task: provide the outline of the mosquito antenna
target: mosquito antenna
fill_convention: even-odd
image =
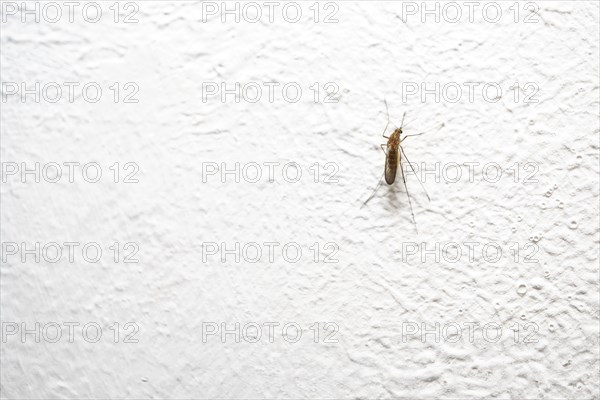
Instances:
[[[419,234],[417,225],[413,210],[410,195],[407,186],[405,176],[402,168],[401,166],[401,170],[403,182],[406,190],[410,208],[413,221],[417,234]]]
[[[431,201],[430,196],[429,196],[427,191],[423,184],[420,180],[409,159],[407,158],[405,153],[402,147],[400,145],[400,149],[403,156],[407,161],[412,170],[424,191],[429,201]],[[401,165],[401,170],[403,170],[402,166]]]
[[[386,98],[384,96],[384,102],[386,110],[387,121],[386,125],[382,134],[383,137],[387,138],[385,135],[385,133],[391,121],[394,126],[396,125],[390,120],[388,106]]]
[[[410,119],[406,121],[406,125],[403,124],[402,128],[404,128],[406,126],[410,126],[411,123],[416,120],[416,116],[415,118],[408,118]]]
[[[404,112],[403,115],[401,123],[400,129],[402,129],[404,123],[405,115],[406,117],[406,112]]]
[[[445,123],[441,123],[440,125],[427,130],[416,134],[412,134],[406,135],[401,139],[401,142],[405,140],[407,137],[418,136],[422,135],[431,131],[435,129],[439,130],[445,126]]]

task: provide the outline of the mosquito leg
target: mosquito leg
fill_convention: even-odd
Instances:
[[[374,196],[377,190],[381,184],[383,180],[385,173],[384,174],[380,179],[374,190],[370,196],[363,204],[361,207],[361,208],[365,206]],[[388,146],[385,144],[380,144],[381,148],[387,158],[387,156],[386,149],[385,151],[384,146]]]
[[[408,190],[404,173],[402,167],[400,167],[403,181],[407,195],[411,212],[412,217],[415,227],[417,234],[419,234],[417,225],[412,206],[410,195]]]
[[[367,204],[375,195],[377,190],[381,184],[383,180],[383,174],[379,181],[372,193],[366,201],[365,201],[361,207],[362,208],[367,205]]]
[[[400,147],[401,153],[408,163],[420,184],[426,194],[427,197],[429,201],[431,201],[430,197],[427,192],[423,184],[418,177],[415,170],[410,161],[406,156],[406,155],[401,145]],[[402,171],[402,166],[400,166],[401,168]]]
[[[400,142],[402,142],[408,137],[419,136],[424,134],[427,132],[420,132],[422,133],[414,134],[406,135],[402,138]]]
[[[407,137],[418,136],[422,135],[431,131],[431,130],[438,129],[438,130],[444,127],[446,125],[443,123],[438,126],[430,129],[426,131],[415,134],[413,134],[405,135],[401,140],[401,142],[405,140]]]

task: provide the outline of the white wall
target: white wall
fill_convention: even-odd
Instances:
[[[112,2],[100,2],[103,13],[99,23],[85,22],[78,7],[70,24],[65,5],[60,22],[22,20],[4,1],[1,31],[1,77],[6,101],[1,104],[2,159],[3,163],[1,305],[3,332],[0,391],[3,398],[475,398],[598,398],[599,367],[598,240],[599,3],[540,1],[532,23],[525,23],[524,1],[515,24],[512,2],[501,2],[502,16],[496,24],[483,19],[481,2],[470,23],[464,3],[460,22],[432,19],[421,22],[422,6],[388,2],[337,2],[336,23],[321,22],[334,8],[321,1],[319,22],[315,24],[311,2],[301,3],[302,19],[294,24],[283,19],[280,4],[270,24],[266,7],[260,23],[221,21],[219,13],[203,22],[202,3],[189,1],[137,2],[136,24],[113,23]],[[413,224],[404,186],[382,186],[366,207],[360,208],[383,172],[382,131],[386,121],[384,98],[397,125],[406,111],[405,134],[415,133],[445,122],[444,129],[404,141],[404,149],[413,163],[451,167],[445,172],[425,176],[429,202],[412,173],[407,178],[419,234]],[[56,103],[11,94],[10,82],[43,85],[49,82],[97,82],[104,91],[99,103],[86,102],[78,88],[73,103],[64,96]],[[87,183],[78,168],[71,184],[65,174],[57,183],[9,172],[15,163],[32,168],[37,163],[98,162],[103,174],[98,183]],[[205,82],[280,83],[273,103],[264,95],[255,103],[202,97]],[[220,174],[203,178],[203,168],[212,163],[251,163],[279,162],[274,182],[221,181]],[[279,242],[274,263],[264,254],[258,263],[208,255],[203,263],[203,242],[227,243]],[[437,83],[442,87],[453,82],[465,90],[458,102],[405,95],[408,86]],[[233,335],[202,338],[211,323],[243,326],[253,322],[264,326],[259,343],[250,343],[252,329],[236,344]],[[56,264],[22,253],[36,244],[62,243],[64,255]],[[137,103],[113,102],[110,85],[119,81],[121,97],[128,81],[138,85]],[[457,242],[463,254],[453,263],[452,254],[406,254],[418,245],[433,249]],[[311,85],[338,84],[334,103],[314,102]],[[104,249],[100,262],[87,262],[81,255],[82,244],[96,242]],[[282,99],[280,87],[292,81],[302,88],[301,100],[293,104]],[[304,173],[297,184],[283,180],[281,166],[296,161]],[[288,262],[279,253],[285,243],[297,243],[304,249],[299,262]],[[325,343],[323,331],[314,343],[314,322],[338,328],[333,343]],[[296,322],[304,333],[297,343],[282,335],[283,324]],[[480,90],[486,82],[500,85],[502,97],[485,100]],[[123,183],[127,161],[139,165],[138,183]],[[497,183],[481,172],[487,163],[501,165],[503,175]],[[503,256],[496,262],[486,259],[481,250],[486,243],[500,248]],[[138,244],[137,263],[123,263],[126,242]],[[87,323],[99,323],[103,336],[93,344],[94,327],[84,339],[80,328]],[[127,322],[136,323],[138,343],[123,343]],[[336,183],[324,183],[326,162],[337,168]],[[64,242],[81,242],[70,263]],[[452,184],[453,162],[462,165],[462,178]],[[110,165],[120,162],[120,183],[115,183]],[[40,323],[40,343],[21,329],[33,330]],[[312,164],[321,165],[320,183],[314,183]],[[112,243],[120,242],[119,263],[113,261]],[[54,322],[63,328],[62,337],[54,344]],[[322,262],[337,245],[336,263]],[[442,334],[421,336],[421,324]],[[470,100],[465,84],[480,82]],[[79,323],[70,342],[67,322]],[[320,262],[314,262],[314,242],[320,244]],[[270,343],[267,322],[278,323]],[[523,101],[537,86],[536,103]],[[467,252],[471,242],[477,243],[472,260]],[[466,163],[477,163],[471,180]],[[535,166],[534,183],[524,181]],[[514,82],[519,82],[519,99],[515,102]]]

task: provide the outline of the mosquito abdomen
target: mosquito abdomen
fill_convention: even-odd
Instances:
[[[387,185],[391,185],[394,183],[396,176],[398,164],[398,150],[393,148],[389,148],[388,153],[386,158],[385,169],[385,178]]]

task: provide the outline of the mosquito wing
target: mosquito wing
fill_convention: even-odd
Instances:
[[[392,185],[394,182],[396,177],[398,162],[398,158],[397,151],[389,151],[386,157],[385,170],[385,180],[388,185]]]

